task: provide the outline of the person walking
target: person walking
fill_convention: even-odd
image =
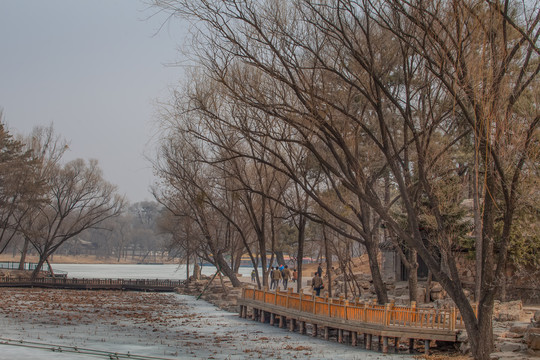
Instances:
[[[315,292],[316,296],[320,296],[320,292],[322,288],[324,288],[322,279],[318,272],[316,272],[313,277],[311,286]]]
[[[270,274],[270,289],[273,289],[275,287],[274,272],[275,272],[274,267],[271,267]]]
[[[319,276],[320,277],[322,278],[323,271],[322,268],[322,263],[319,263],[318,267],[317,272]]]
[[[288,282],[291,276],[291,271],[289,270],[287,265],[285,265],[283,270],[282,271],[282,279],[283,289],[286,290],[287,290],[288,284]]]
[[[292,276],[292,282],[295,283],[296,283],[298,277],[297,272],[297,270],[295,269],[293,269]]]
[[[272,273],[272,277],[274,284],[274,289],[278,290],[279,283],[282,277],[281,272],[277,267],[276,267],[274,271]]]
[[[256,281],[256,273],[254,268],[251,273],[251,281],[254,282]]]

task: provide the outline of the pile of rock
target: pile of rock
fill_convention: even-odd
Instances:
[[[234,288],[229,279],[223,278],[224,279],[215,278],[210,282],[211,278],[207,277],[203,275],[199,280],[193,279],[187,281],[180,287],[176,289],[177,293],[199,297],[204,300],[215,305],[221,309],[232,312],[238,312],[237,301],[242,296],[242,288]]]
[[[531,355],[538,356],[540,357],[540,310],[536,310],[530,324],[528,325],[523,337],[526,345],[527,345],[528,351]]]
[[[493,329],[495,352],[490,355],[493,360],[518,360],[530,358],[535,358],[540,356],[540,311],[536,311],[531,319],[527,321],[528,317],[533,314],[527,313],[523,307],[521,301],[515,301],[503,303],[497,301],[495,304],[493,318]],[[469,350],[466,332],[462,332],[459,339],[461,342],[460,350],[465,353]]]
[[[344,296],[346,292],[345,289],[345,282],[347,282],[348,289],[347,290],[347,294],[351,294],[354,293],[362,295],[364,297],[371,297],[375,294],[374,289],[373,282],[370,274],[356,274],[352,277],[348,275],[346,279],[345,274],[341,273],[333,277],[332,282],[332,296],[337,297]],[[325,283],[325,288],[329,288],[328,287]]]

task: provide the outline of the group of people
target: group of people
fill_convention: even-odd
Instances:
[[[297,274],[296,269],[290,270],[287,265],[282,265],[276,267],[272,267],[270,271],[270,289],[278,289],[281,280],[284,291],[287,289],[289,280],[292,279],[292,282],[296,282],[297,278]]]
[[[281,281],[284,290],[287,290],[289,280],[291,280],[294,284],[297,280],[297,272],[296,268],[291,271],[287,265],[283,265],[272,267],[269,274],[270,278],[270,289],[277,289]],[[251,281],[254,282],[256,281],[256,274],[255,270],[252,270],[251,277]]]
[[[292,279],[293,283],[297,281],[297,273],[296,269],[290,270],[287,265],[281,265],[276,267],[272,267],[269,274],[270,276],[270,289],[277,289],[281,281],[284,290],[287,289],[289,280]],[[322,277],[323,272],[322,268],[320,263],[317,270],[313,275],[311,285],[316,295],[320,297],[320,292],[324,287],[324,283]],[[251,281],[254,282],[256,281],[256,274],[255,270],[252,270],[251,277]]]

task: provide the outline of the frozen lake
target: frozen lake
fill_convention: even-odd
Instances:
[[[69,278],[88,278],[111,279],[159,279],[182,280],[186,280],[186,266],[173,264],[80,264],[52,264],[53,270],[61,270],[67,272]],[[203,275],[212,276],[217,270],[214,266],[203,266],[201,271]],[[244,277],[250,276],[252,268],[245,267],[240,269],[239,272]],[[193,269],[190,265],[190,275]]]
[[[21,360],[33,359],[46,360],[71,360],[115,359],[114,354],[92,355],[88,352],[102,352],[119,353],[123,359],[131,358],[159,360],[186,359],[247,360],[265,359],[304,360],[413,360],[412,356],[404,354],[385,354],[375,351],[366,351],[361,348],[325,340],[320,337],[315,338],[247,319],[238,318],[238,314],[223,311],[204,301],[197,301],[194,297],[171,293],[155,293],[115,291],[79,291],[52,289],[33,289],[5,288],[0,294],[0,326],[3,330],[0,341],[0,359]],[[58,351],[62,347],[77,347],[77,352]],[[10,345],[1,341],[11,339]]]

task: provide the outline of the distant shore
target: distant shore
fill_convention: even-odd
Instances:
[[[65,255],[55,254],[50,259],[51,264],[129,264],[150,263],[179,264],[179,259],[172,259],[164,257],[163,258],[159,257],[154,262],[154,258],[148,259],[143,262],[138,258],[123,258],[119,260],[115,257],[97,257],[94,255]],[[318,267],[318,263],[303,264],[303,277],[311,277]],[[14,256],[11,254],[0,254],[0,262],[19,262],[20,256]],[[37,263],[39,259],[37,255],[27,255],[26,262],[32,262]]]
[[[123,258],[118,261],[118,259],[114,257],[97,257],[94,255],[79,255],[75,256],[71,255],[63,255],[55,254],[50,259],[50,263],[63,264],[127,264],[150,263],[178,264],[178,259],[158,258],[154,261],[154,258],[148,259],[143,262],[138,258]],[[0,254],[0,262],[19,262],[20,256],[14,256],[11,254]],[[35,255],[28,255],[26,258],[26,262],[38,262],[39,258]]]

